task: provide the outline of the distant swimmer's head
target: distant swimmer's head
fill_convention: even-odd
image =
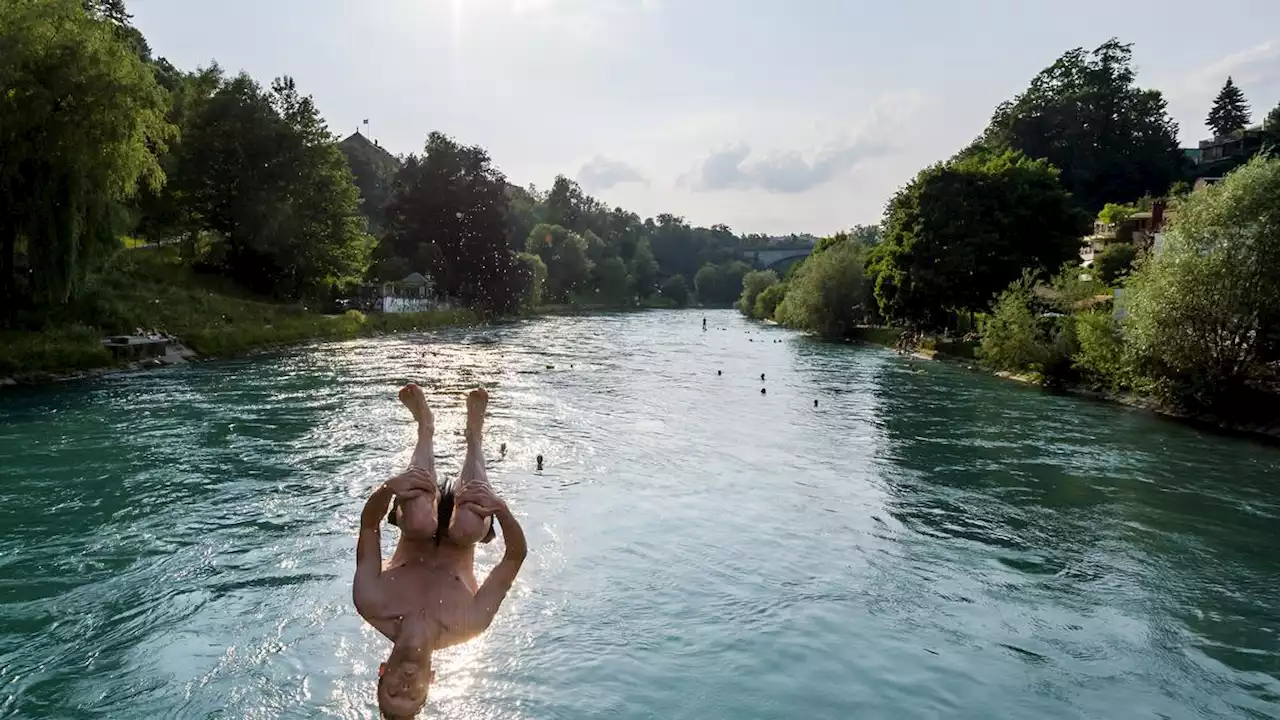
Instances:
[[[543,470],[543,457],[540,453],[536,458],[536,462],[537,470]]]
[[[377,700],[382,717],[392,720],[413,720],[426,704],[433,675],[430,650],[421,649],[406,649],[396,646],[385,663],[380,666],[377,690]]]

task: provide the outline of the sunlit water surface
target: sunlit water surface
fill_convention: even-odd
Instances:
[[[490,475],[526,527],[532,553],[496,623],[482,639],[442,654],[427,716],[459,718],[1145,718],[1280,716],[1279,449],[1177,425],[1142,412],[1052,395],[945,364],[912,361],[878,348],[825,344],[782,330],[747,323],[729,311],[683,311],[570,318],[306,347],[278,355],[0,393],[0,714],[9,718],[372,718],[376,667],[389,645],[356,616],[349,597],[358,513],[371,487],[406,464],[413,432],[394,391],[409,379],[426,386],[438,411],[440,466],[454,473],[462,460],[462,392],[480,383],[492,390],[488,447],[509,446]],[[501,553],[497,543],[478,554],[484,571]]]

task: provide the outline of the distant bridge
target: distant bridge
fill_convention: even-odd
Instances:
[[[744,255],[758,268],[775,270],[779,275],[783,275],[789,270],[791,266],[807,257],[813,250],[812,246],[802,245],[800,246],[771,246],[764,248],[750,249],[744,250]]]

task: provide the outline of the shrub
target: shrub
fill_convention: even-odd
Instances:
[[[775,318],[784,325],[815,332],[827,337],[846,337],[868,321],[874,302],[866,272],[866,249],[856,242],[843,242],[807,259],[802,268],[788,286],[784,300],[774,311]]]
[[[672,300],[678,307],[682,307],[688,304],[690,294],[687,282],[682,275],[673,275],[664,282],[661,288],[661,293],[663,297]]]
[[[757,296],[752,315],[757,318],[764,319],[770,319],[774,317],[775,311],[787,293],[788,286],[783,283],[778,283],[768,287]]]
[[[1192,409],[1211,408],[1231,413],[1230,405],[1253,383],[1275,381],[1275,361],[1280,358],[1280,161],[1255,158],[1220,182],[1181,199],[1170,220],[1163,253],[1141,262],[1126,283],[1122,328],[1126,345],[1143,380],[1168,402]]]
[[[772,269],[747,272],[743,277],[742,284],[742,291],[737,306],[742,313],[753,317],[758,296],[768,288],[779,283],[777,274]]]

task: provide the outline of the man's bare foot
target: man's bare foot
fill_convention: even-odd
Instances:
[[[410,383],[400,389],[398,395],[399,399],[409,410],[422,429],[430,431],[434,429],[434,417],[429,407],[423,390],[416,383]]]
[[[468,442],[478,442],[481,438],[485,414],[489,397],[487,391],[481,387],[469,392],[467,399],[467,415],[465,435]]]

